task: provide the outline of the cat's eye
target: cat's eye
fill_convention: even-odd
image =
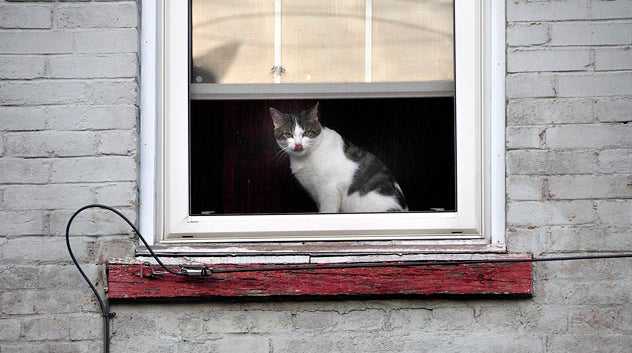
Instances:
[[[292,137],[292,134],[288,133],[285,133],[281,136],[284,138],[288,139]]]

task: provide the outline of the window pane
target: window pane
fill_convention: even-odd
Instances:
[[[192,0],[191,12],[192,18],[192,83],[272,83],[274,78],[270,71],[274,63],[274,0]]]
[[[318,82],[364,82],[364,62],[365,0],[292,0],[283,2],[282,65],[286,71],[282,76],[282,82],[297,82],[301,83]]]
[[[421,1],[399,0],[373,0],[373,47],[372,74],[374,82],[387,81],[417,81],[440,80],[453,80],[453,0],[429,0]]]
[[[401,82],[450,81],[454,80],[453,63],[453,22],[454,0],[196,0],[191,0],[192,24],[192,83],[333,83],[356,82]],[[277,64],[285,71],[274,74],[271,69]]]
[[[191,178],[190,199],[190,215],[255,214],[290,214],[318,212],[317,204],[291,171],[290,156],[281,150],[275,137],[269,110],[271,106],[284,112],[299,112],[314,105],[315,100],[196,100],[191,102],[190,157]],[[319,112],[322,125],[336,132],[347,142],[373,155],[386,166],[403,191],[409,210],[415,212],[456,211],[456,180],[454,98],[439,98],[337,99],[319,99]],[[338,164],[329,165],[330,161],[322,161],[312,167],[338,168]],[[330,151],[333,159],[342,155],[343,151],[334,149]],[[320,184],[337,179],[320,180]],[[373,188],[367,180],[366,187]]]

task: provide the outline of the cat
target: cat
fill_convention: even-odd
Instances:
[[[318,102],[312,108],[296,113],[284,113],[274,108],[269,108],[274,128],[274,136],[279,146],[289,157],[291,172],[316,203],[320,213],[392,212],[408,211],[407,203],[401,188],[388,168],[374,155],[344,140],[339,133],[320,124]]]

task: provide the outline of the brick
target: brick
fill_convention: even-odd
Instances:
[[[136,127],[137,115],[137,108],[133,105],[71,105],[49,106],[28,106],[0,107],[0,130],[16,131],[41,130],[95,130],[118,129],[132,129]]]
[[[138,32],[134,29],[112,29],[110,30],[90,30],[75,32],[75,47],[78,53],[126,53],[138,51]]]
[[[0,130],[13,131],[41,130],[46,128],[46,122],[47,118],[46,107],[34,107],[0,106]]]
[[[0,223],[2,226],[0,229],[0,235],[8,236],[29,235],[39,235],[46,234],[47,230],[46,217],[46,213],[41,211],[6,211],[2,210],[0,213]]]
[[[43,289],[32,290],[6,291],[0,295],[0,313],[11,315],[55,314],[64,313],[72,313],[77,311],[96,310],[92,292],[88,290],[78,289],[58,289],[54,290]]]
[[[593,280],[598,281],[602,281],[608,279],[616,281],[623,280],[629,276],[632,270],[625,260],[599,259],[592,259],[587,263],[583,263],[570,261],[539,263],[535,281],[551,281],[555,280],[566,281],[571,280],[584,282]],[[554,228],[570,228],[579,229],[578,234],[567,234],[571,236],[578,235],[587,227],[562,226],[564,227],[551,227]],[[574,251],[575,248],[569,243],[571,246],[566,249],[561,249],[558,251]],[[610,238],[606,236],[602,241],[616,241],[616,238]],[[608,232],[608,228],[600,228],[600,232]],[[597,231],[597,228],[591,228],[586,229],[590,232],[591,229]],[[587,240],[587,238],[581,238],[580,241]],[[587,242],[581,245],[588,245]]]
[[[608,200],[606,201],[599,201],[597,205],[597,211],[602,223],[609,225],[622,226],[632,226],[632,200]],[[632,184],[625,185],[628,190],[632,188]]]
[[[62,31],[2,31],[0,34],[0,53],[7,54],[41,54],[70,53],[73,51],[73,33]]]
[[[597,153],[588,151],[550,151],[528,150],[507,151],[507,169],[508,173],[513,175],[524,174],[538,174],[542,175],[557,174],[583,174],[596,172],[598,168],[597,163]]]
[[[121,342],[114,341],[111,347],[113,352],[133,352],[138,351],[139,347],[141,347],[143,353],[193,353],[199,350],[205,352],[219,352],[210,348],[210,344],[197,344],[195,350],[181,350],[180,346],[183,345],[190,346],[186,343],[181,343],[176,346],[173,340],[166,341],[157,339],[154,337],[136,337],[133,341],[129,340]]]
[[[544,135],[545,129],[541,127],[508,127],[506,130],[506,147],[509,149],[538,149],[544,146]]]
[[[627,122],[632,121],[632,97],[613,97],[611,98],[598,98],[595,103],[595,114],[599,121],[604,122]]]
[[[419,346],[431,347],[439,352],[441,347],[430,337],[423,344],[418,341],[410,343],[411,338],[406,336],[386,335],[380,332],[370,333],[366,333],[352,333],[321,335],[316,340],[311,336],[285,335],[272,337],[272,349],[277,353],[301,352],[306,353],[329,352],[364,353],[395,352],[409,353],[414,352],[419,352]],[[406,347],[405,344],[410,344],[410,347]]]
[[[576,334],[560,335],[552,335],[549,341],[547,353],[567,353],[580,351],[584,353],[600,353],[604,352],[615,353],[624,353],[628,351],[628,347],[632,346],[632,336],[619,334],[617,335],[592,334],[583,335]]]
[[[599,168],[600,172],[605,173],[625,173],[632,174],[632,149],[612,149],[610,150],[604,150],[599,153]]]
[[[83,81],[37,80],[32,81],[0,81],[0,105],[27,105],[50,104],[62,104],[83,103],[90,102],[90,95],[91,91],[89,82]]]
[[[287,331],[292,330],[292,315],[288,312],[238,310],[232,311],[226,311],[222,310],[210,312],[208,316],[209,320],[204,322],[203,329],[208,333],[237,333],[256,332],[261,333],[279,331]]]
[[[548,177],[548,196],[552,199],[586,199],[609,198],[632,198],[632,176],[620,175],[576,175],[572,176],[552,176]]]
[[[621,251],[632,250],[632,238],[628,232],[616,230],[608,228],[590,227],[582,227],[564,226],[562,227],[552,227],[550,231],[550,237],[547,243],[547,249],[552,252],[570,252],[574,251],[578,252],[591,251]],[[581,275],[585,277],[586,273]]]
[[[389,317],[389,324],[392,329],[397,330],[407,330],[426,329],[432,320],[432,309],[414,308],[406,309],[408,308],[395,309],[397,310],[392,310]]]
[[[541,253],[547,250],[546,243],[548,236],[545,227],[534,227],[530,226],[526,227],[516,227],[512,226],[507,229],[506,233],[507,247],[512,252],[525,252],[532,253],[536,255]]]
[[[0,341],[18,340],[20,333],[20,324],[19,320],[15,319],[0,319]]]
[[[549,24],[537,23],[522,24],[514,23],[507,26],[507,44],[510,46],[525,46],[540,45],[548,43],[550,41],[549,32]]]
[[[608,1],[598,0],[591,0],[590,9],[591,14],[593,19],[605,19],[628,18],[632,18],[632,3],[626,0],[612,0]]]
[[[552,225],[575,224],[582,224],[595,222],[597,218],[592,201],[586,200],[573,200],[571,201],[550,201],[546,202],[532,201],[524,201],[512,202],[508,204],[507,217],[507,223],[513,225]]]
[[[48,77],[55,78],[118,78],[135,77],[137,70],[137,57],[135,53],[129,54],[111,54],[89,55],[58,55],[49,57],[49,68]]]
[[[0,184],[19,184],[36,183],[40,184],[49,182],[51,164],[49,161],[40,159],[0,158]]]
[[[35,266],[18,266],[14,264],[8,264],[0,258],[0,290],[31,288],[35,288],[39,285],[38,268]]]
[[[629,22],[601,22],[579,21],[577,22],[555,22],[550,24],[550,28],[551,38],[550,45],[628,45],[632,43],[632,27]]]
[[[23,321],[22,329],[24,338],[28,340],[47,340],[68,339],[69,335],[69,322],[61,317],[41,317],[39,318],[30,318]]]
[[[552,97],[556,96],[556,76],[551,74],[525,73],[520,74],[514,74],[508,75],[506,80],[507,94],[508,98],[525,98],[548,97]]]
[[[96,252],[96,261],[100,264],[107,263],[110,258],[134,258],[136,247],[135,241],[136,237],[131,235],[132,239],[128,236],[109,236],[107,237],[99,237],[97,241]],[[125,233],[132,233],[132,231],[128,229]],[[152,235],[144,235],[148,237]]]
[[[459,305],[455,303],[456,304],[449,307],[442,307],[433,309],[432,315],[433,319],[430,327],[434,330],[447,331],[465,330],[470,329],[474,323],[474,309],[468,306]]]
[[[109,182],[100,184],[94,187],[94,191],[96,195],[96,202],[108,205],[112,207],[127,207],[136,206],[136,200],[138,192],[136,182],[123,182],[113,183]]]
[[[3,263],[22,264],[47,263],[55,262],[62,263],[67,263],[71,261],[66,247],[65,239],[62,237],[19,237],[21,238],[10,239],[4,244],[0,246],[0,255]],[[82,237],[72,237],[71,244],[73,252],[79,261],[86,261],[91,259],[94,248],[94,241],[90,239]]]
[[[574,74],[562,74],[558,75],[557,80],[558,84],[557,89],[557,95],[560,97],[586,97],[632,95],[632,72],[600,72],[596,73]]]
[[[103,210],[86,210],[79,215],[74,221],[72,225],[72,233],[75,235],[99,235],[122,234],[126,234],[132,231],[127,224],[115,214],[111,212]],[[61,211],[53,211],[50,215],[50,231],[51,235],[64,235],[66,232],[66,224],[74,212],[70,210],[65,210]],[[132,223],[136,223],[136,214],[135,210],[127,208],[118,208]]]
[[[557,278],[550,280],[543,280],[536,282],[534,301],[540,303],[586,305],[606,305],[627,304],[632,301],[632,285],[627,281],[613,281],[609,279],[591,280],[572,279],[566,280]]]
[[[69,264],[33,265],[1,264],[4,262],[0,260],[0,290],[33,289],[79,288],[85,284],[79,273],[74,266]],[[88,278],[95,282],[98,276],[97,266],[92,264],[83,264],[82,267]]]
[[[62,5],[56,8],[55,13],[55,23],[58,28],[84,28],[107,27],[136,27],[138,15],[135,2],[125,2],[121,3],[110,3],[100,4],[96,3],[82,4],[74,4]]]
[[[547,129],[546,142],[548,147],[556,149],[587,148],[611,148],[632,147],[632,125],[622,125],[618,124],[614,125],[598,125],[571,125],[554,127]]]
[[[94,132],[71,132],[49,131],[38,131],[34,132],[22,132],[6,133],[6,144],[7,154],[19,157],[51,157],[60,156],[64,157],[77,156],[88,156],[96,154],[98,141],[97,136]]]
[[[549,334],[560,334],[568,331],[568,308],[561,305],[543,305],[523,304],[511,305],[513,306],[482,305],[476,318],[477,322],[484,328],[496,332],[507,332],[509,333],[524,330],[531,332],[541,332]]]
[[[507,56],[507,71],[511,73],[520,72],[564,71],[584,71],[592,64],[591,53],[589,49],[581,48],[547,48],[545,49],[516,49],[510,50]]]
[[[100,314],[81,314],[79,315],[72,315],[70,318],[70,339],[74,341],[81,340],[89,340],[102,339],[103,321]]]
[[[21,186],[15,185],[5,187],[4,198],[2,205],[5,209],[14,210],[47,209],[65,208],[66,209],[76,209],[86,204],[97,201],[93,189],[96,186],[83,184],[51,184],[47,185],[29,185]],[[24,195],[29,195],[29,197],[24,197]]]
[[[38,273],[38,279],[36,288],[58,289],[79,288],[86,288],[84,287],[80,287],[86,285],[83,278],[82,278],[73,264],[55,264],[53,265],[40,265],[37,267]],[[81,265],[84,272],[93,284],[96,282],[100,275],[100,269],[96,264],[84,263]],[[73,238],[73,252],[77,255],[81,253],[76,250],[75,240],[74,239],[77,235],[74,231],[74,226],[70,234]],[[91,242],[88,246],[88,251],[92,251],[92,245]]]
[[[268,338],[256,335],[240,335],[238,336],[225,336],[214,342],[210,342],[208,345],[209,349],[204,351],[221,353],[238,352],[261,353],[268,353],[269,349]]]
[[[119,309],[117,307],[117,319],[112,321],[112,336],[120,338],[133,338],[134,340],[139,337],[143,337],[154,338],[148,336],[151,334],[157,333],[157,322],[159,319],[159,314],[149,312],[141,312],[137,310],[134,312],[129,312],[128,308],[123,307]],[[174,319],[177,319],[177,314],[175,315]]]
[[[551,1],[539,1],[518,0],[507,2],[507,15],[509,21],[552,21],[571,20],[594,19],[611,19],[628,18],[632,17],[632,5],[626,0],[612,0],[608,1],[598,0]]]
[[[589,4],[590,0],[558,1],[537,1],[517,0],[515,1],[507,1],[507,20],[511,22],[516,21],[560,20],[579,19],[590,18]]]
[[[102,348],[102,344],[94,341],[64,342],[56,342],[52,341],[50,342],[21,342],[17,344],[9,344],[3,345],[3,353],[92,353],[97,352]]]
[[[21,55],[19,56],[0,56],[0,79],[30,79],[43,77],[45,73],[45,58],[42,56],[31,56]]]
[[[380,329],[385,323],[385,316],[383,311],[371,309],[357,311],[353,310],[345,313],[341,313],[334,311],[308,311],[297,313],[295,321],[295,328],[298,330],[335,331],[360,331]]]
[[[632,314],[631,307],[627,305],[616,305],[618,306],[606,307],[584,306],[574,306],[570,311],[569,317],[570,329],[575,333],[581,332],[590,334],[596,332],[603,334],[627,334],[632,333]]]
[[[10,28],[39,29],[50,28],[52,24],[51,19],[51,9],[50,5],[26,5],[2,4],[0,7],[0,28]]]
[[[70,158],[56,159],[52,161],[51,172],[51,182],[57,183],[68,182],[95,182],[102,181],[106,182],[123,181],[131,181],[136,180],[136,161],[130,157],[121,157],[114,156],[110,157],[88,158]]]
[[[599,48],[595,49],[595,69],[600,71],[603,70],[628,70],[632,69],[632,48],[628,47],[622,48]]]
[[[98,152],[105,155],[134,155],[137,150],[137,143],[138,136],[135,131],[104,131],[99,134],[99,139]]]
[[[508,177],[507,178],[507,198],[513,200],[539,200],[543,199],[544,177],[517,175],[513,175]]]
[[[137,82],[132,79],[121,79],[117,80],[96,80],[91,83],[91,96],[89,102],[101,105],[118,105],[137,104],[138,87]]]
[[[531,125],[561,123],[586,123],[594,121],[593,106],[593,100],[584,98],[539,98],[535,99],[529,99],[509,100],[507,107],[507,124],[511,126],[516,125]]]

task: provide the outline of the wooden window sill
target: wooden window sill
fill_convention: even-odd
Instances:
[[[160,273],[162,269],[157,266],[118,261],[107,264],[107,296],[111,302],[160,300],[209,299],[263,297],[390,297],[412,296],[435,297],[441,296],[458,297],[479,296],[529,297],[533,294],[532,264],[527,262],[459,264],[442,265],[437,263],[402,267],[386,262],[384,267],[321,268],[328,265],[324,264],[308,269],[279,269],[262,271],[215,273],[203,278],[188,278],[167,274],[152,275],[152,273]],[[251,264],[247,265],[212,265],[216,269],[259,269],[274,265]],[[518,255],[527,259],[530,255]],[[511,258],[516,259],[515,253]]]

